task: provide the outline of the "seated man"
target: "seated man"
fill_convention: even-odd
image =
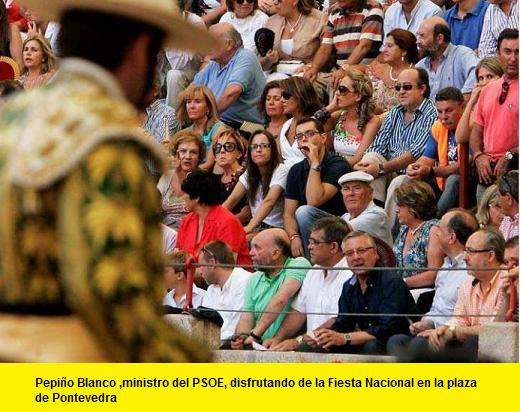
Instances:
[[[351,231],[363,231],[386,242],[390,246],[394,245],[390,230],[389,220],[387,215],[384,210],[373,202],[373,190],[370,184],[374,179],[370,174],[360,171],[356,171],[343,175],[338,182],[341,186],[342,197],[347,211],[342,217]]]
[[[447,269],[438,271],[435,281],[435,294],[431,308],[421,320],[410,325],[410,332],[414,337],[424,331],[430,330],[447,323],[452,316],[460,287],[467,278],[466,264],[464,260],[464,250],[466,242],[470,235],[478,229],[478,224],[473,214],[461,209],[456,209],[446,213],[437,225],[439,229],[438,234],[440,247],[446,255],[442,268]],[[390,338],[387,345],[388,354],[397,355],[414,339],[408,335],[395,335]]]
[[[393,29],[400,28],[411,32],[416,35],[421,22],[433,16],[442,16],[442,9],[433,2],[429,0],[398,0],[391,5],[385,12],[384,25],[384,33],[390,33]]]
[[[243,47],[241,36],[230,23],[218,23],[209,29],[210,34],[222,40],[224,46],[211,56],[211,60],[195,77],[193,83],[210,87],[217,99],[217,105],[221,120],[233,128],[238,129],[244,120],[263,124],[264,120],[257,107],[257,102],[262,93],[265,83],[265,77],[259,62],[253,52]]]
[[[407,166],[406,174],[393,179],[388,189],[385,209],[390,218],[392,228],[394,223],[396,214],[395,189],[405,183],[415,180],[420,180],[428,182],[434,190],[438,199],[437,208],[437,215],[442,216],[450,209],[457,206],[459,191],[459,170],[458,147],[455,137],[456,129],[464,110],[464,99],[462,94],[457,88],[447,87],[439,92],[436,97],[436,106],[438,114],[438,118],[432,126],[428,142],[422,156],[415,162]]]
[[[519,234],[519,215],[518,192],[519,184],[518,171],[514,170],[507,173],[500,178],[497,183],[498,189],[497,205],[500,211],[505,215],[500,226],[500,230],[506,241]]]
[[[489,0],[490,4],[485,13],[478,50],[479,58],[490,57],[494,56],[499,48],[499,38],[502,31],[506,29],[518,29],[519,23],[519,9],[517,0]]]
[[[518,236],[515,236],[506,241],[505,245],[504,262],[508,270],[503,272],[501,275],[503,282],[502,286],[505,293],[504,299],[503,310],[498,313],[502,314],[505,321],[513,321],[518,322],[518,278],[519,256],[519,240]],[[516,308],[510,306],[510,302],[513,295],[515,296]]]
[[[471,276],[464,281],[459,292],[457,302],[453,311],[454,315],[446,324],[420,333],[422,340],[414,340],[415,345],[413,349],[426,348],[435,351],[443,349],[448,345],[452,347],[463,346],[464,350],[476,361],[478,344],[478,335],[481,323],[494,321],[495,317],[483,316],[471,316],[475,314],[484,315],[494,315],[500,312],[500,308],[503,307],[503,296],[501,276],[501,271],[495,269],[503,264],[505,243],[500,233],[492,229],[481,229],[470,236],[466,243],[464,259],[466,263],[468,272]]]
[[[307,274],[303,282],[302,287],[292,306],[291,311],[287,316],[274,337],[265,342],[265,346],[275,350],[285,351],[290,350],[298,350],[299,345],[310,346],[317,345],[312,336],[317,330],[331,327],[335,319],[334,314],[338,312],[338,301],[344,283],[352,276],[352,272],[348,270],[323,270],[315,267],[334,267],[343,268],[348,267],[341,248],[342,241],[349,231],[344,221],[337,217],[326,217],[318,220],[312,225],[309,246],[311,261],[315,266]],[[306,330],[313,333],[296,336],[306,322]],[[325,313],[325,315],[307,314],[305,313]]]
[[[489,3],[485,0],[456,0],[454,6],[444,12],[443,16],[450,28],[452,41],[453,45],[463,45],[477,52],[481,35],[485,16]]]
[[[186,302],[187,278],[187,273],[184,265],[190,256],[187,252],[181,251],[179,250],[166,255],[166,259],[164,275],[165,279],[166,287],[168,291],[163,299],[163,305],[172,307],[174,308],[183,309]],[[201,306],[206,291],[197,287],[195,284],[193,287],[192,304],[194,308]]]
[[[297,121],[295,140],[296,138],[299,148],[306,158],[293,166],[288,173],[286,187],[284,213],[284,227],[289,236],[293,256],[309,256],[307,247],[312,223],[322,217],[333,215],[338,216],[346,212],[339,190],[338,179],[344,174],[351,171],[350,165],[341,156],[328,152],[326,148],[327,136],[324,132],[323,125],[315,119],[310,117],[303,117]]]
[[[244,294],[247,283],[251,276],[251,273],[240,267],[222,267],[216,265],[231,265],[236,264],[232,249],[225,242],[218,240],[214,240],[203,247],[199,255],[199,263],[213,266],[200,267],[198,271],[208,285],[208,288],[202,302],[202,306],[218,310],[224,322],[221,328],[221,341],[227,341],[231,340],[237,326],[244,301]]]
[[[290,308],[291,304],[300,288],[307,273],[308,269],[292,269],[291,266],[302,267],[310,267],[310,263],[304,258],[292,258],[288,235],[281,229],[268,229],[259,233],[252,239],[250,256],[257,270],[250,278],[247,284],[244,299],[244,303],[234,339],[231,343],[231,349],[241,349],[250,345],[254,342],[262,344],[263,339],[268,339],[274,336],[285,318],[285,314]],[[274,268],[269,268],[269,266],[284,266],[284,269]]]
[[[355,165],[354,169],[363,171],[373,176],[376,180],[371,184],[374,189],[374,198],[384,204],[386,194],[387,178],[393,178],[396,174],[404,174],[408,165],[416,161],[422,154],[427,143],[431,127],[437,117],[437,113],[433,102],[429,99],[430,89],[428,75],[426,70],[414,68],[405,70],[399,74],[396,88],[400,104],[390,111],[385,118],[381,127],[373,142],[360,162]]]
[[[440,17],[436,16],[422,22],[417,33],[417,43],[419,54],[422,59],[416,65],[417,68],[424,68],[428,73],[431,91],[431,98],[434,99],[438,91],[446,87],[451,86],[460,89],[468,100],[475,83],[475,68],[479,60],[474,51],[466,46],[460,45],[456,46],[451,43],[451,31],[446,21]]]
[[[342,248],[348,264],[352,269],[354,276],[344,284],[339,302],[339,314],[330,329],[322,329],[316,332],[317,343],[320,350],[348,353],[383,354],[386,350],[386,343],[389,337],[397,333],[408,333],[408,322],[406,318],[401,316],[362,316],[348,315],[358,313],[373,314],[413,314],[418,312],[414,300],[402,278],[390,271],[357,269],[377,266],[378,257],[375,243],[372,237],[363,232],[350,232],[343,241]]]

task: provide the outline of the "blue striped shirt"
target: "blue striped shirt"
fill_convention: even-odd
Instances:
[[[388,160],[395,159],[407,152],[411,152],[415,160],[418,159],[422,154],[428,141],[432,125],[437,117],[437,112],[433,101],[429,99],[424,99],[422,103],[416,108],[414,120],[407,125],[405,123],[404,114],[405,110],[400,104],[390,111],[384,120],[382,125],[373,143],[367,150],[367,152],[375,152],[380,154]],[[406,171],[402,170],[397,173],[403,173]]]
[[[505,14],[498,5],[490,4],[485,15],[479,46],[479,56],[481,59],[485,57],[495,56],[497,51],[497,44],[500,33],[506,28],[518,28],[519,23],[518,12],[518,4],[517,0],[513,0],[509,14]]]

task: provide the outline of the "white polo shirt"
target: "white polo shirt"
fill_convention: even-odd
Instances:
[[[307,331],[313,331],[329,319],[336,316],[338,312],[338,303],[342,290],[343,284],[354,275],[350,270],[329,270],[325,278],[323,270],[311,269],[306,275],[299,293],[292,305],[293,310],[303,313],[311,312],[318,313],[328,313],[331,315],[307,315]],[[334,267],[347,267],[348,265],[346,258],[342,258]]]
[[[239,267],[235,267],[230,276],[221,289],[219,285],[210,285],[207,290],[202,302],[202,306],[217,310],[222,309],[227,310],[219,312],[222,317],[224,322],[221,328],[221,340],[230,339],[235,332],[240,316],[241,312],[228,312],[228,310],[233,311],[241,310],[244,303],[244,292],[251,273]]]

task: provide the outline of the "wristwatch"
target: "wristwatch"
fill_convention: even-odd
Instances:
[[[514,156],[512,152],[511,151],[507,151],[504,155],[504,158],[509,161],[513,159]]]
[[[456,330],[456,326],[452,326],[454,325],[448,327],[449,330],[452,334],[452,338],[453,340],[457,340]]]
[[[318,165],[312,165],[311,168],[312,169],[318,172],[320,172],[322,168],[321,164],[316,164]]]
[[[349,342],[352,340],[351,333],[344,333],[343,335],[345,340],[345,344],[351,343]]]
[[[299,345],[303,342],[303,335],[301,335],[297,337],[296,336],[296,340]]]

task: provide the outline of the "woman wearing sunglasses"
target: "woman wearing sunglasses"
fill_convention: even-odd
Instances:
[[[345,158],[352,166],[361,160],[366,150],[373,141],[381,125],[380,117],[374,114],[375,108],[372,98],[372,84],[368,76],[358,68],[352,66],[347,69],[345,77],[341,80],[332,102],[325,108],[317,112],[314,116],[324,123],[326,132],[332,129],[332,136],[334,151]]]
[[[253,51],[256,52],[256,48],[254,38],[256,31],[264,26],[269,17],[258,8],[258,0],[226,0],[226,3],[228,11],[224,14],[220,20],[220,24],[226,22],[231,24],[240,34],[244,43],[244,47]]]
[[[259,130],[252,135],[247,156],[247,170],[240,177],[238,182],[230,196],[222,206],[231,209],[242,199],[247,198],[253,218],[244,228],[248,240],[252,238],[258,230],[275,227],[283,228],[283,201],[282,196],[284,192],[286,183],[288,170],[281,160],[275,140],[272,134],[264,130]]]
[[[373,93],[374,101],[377,102],[377,112],[380,113],[389,111],[398,104],[397,93],[394,88],[400,73],[404,70],[413,66],[419,60],[415,34],[408,31],[398,28],[389,32],[386,36],[386,41],[380,59],[375,59],[371,64],[367,66],[367,71],[373,84]]]
[[[226,129],[219,133],[216,138],[213,148],[216,161],[216,165],[223,173],[216,174],[221,183],[221,203],[225,202],[232,192],[239,180],[240,176],[244,173],[245,169],[242,165],[242,161],[246,153],[246,147],[240,135],[235,131],[231,129]],[[247,222],[250,218],[250,214],[246,199],[242,199],[242,201],[238,202],[231,210],[239,219],[243,223]]]
[[[280,151],[286,165],[289,170],[291,166],[303,160],[305,157],[299,149],[298,144],[295,138],[297,120],[305,116],[311,116],[320,108],[320,102],[311,82],[303,77],[294,76],[284,80],[280,84],[282,88],[282,98],[284,114],[292,118],[285,122],[280,131],[279,139]]]
[[[169,154],[173,159],[173,168],[162,175],[157,184],[157,188],[161,194],[161,203],[164,216],[163,223],[171,228],[176,229],[182,219],[188,211],[185,207],[181,187],[182,183],[188,174],[197,169],[198,165],[204,156],[205,150],[204,144],[199,136],[191,130],[182,130],[174,135],[171,141],[166,143]]]

